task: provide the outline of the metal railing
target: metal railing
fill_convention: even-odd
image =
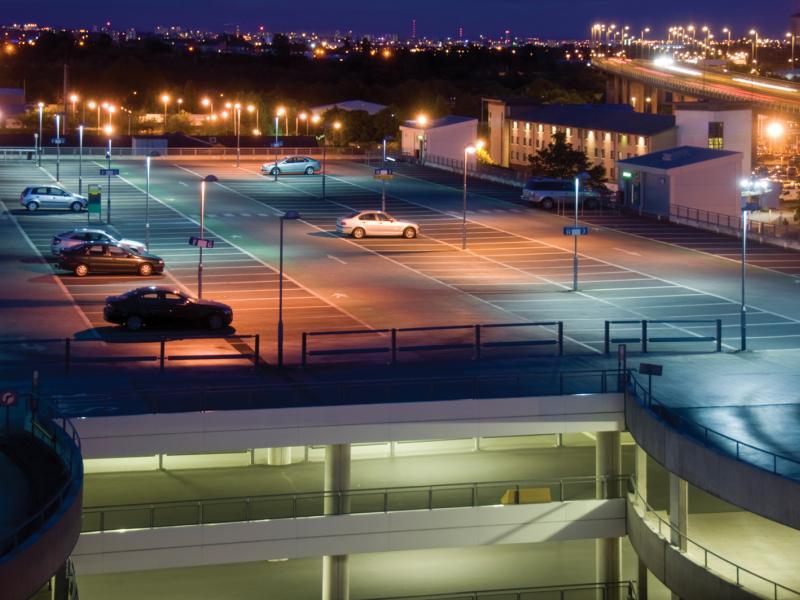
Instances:
[[[161,338],[48,338],[16,340],[0,340],[0,347],[16,346],[17,356],[10,358],[0,356],[0,366],[8,365],[29,364],[32,358],[19,356],[24,355],[24,346],[40,346],[62,349],[50,355],[36,352],[35,359],[38,366],[46,364],[62,364],[66,375],[78,364],[127,363],[158,363],[159,372],[164,372],[167,362],[179,362],[213,360],[249,360],[257,369],[260,362],[260,334],[244,334],[238,335],[211,337],[188,337],[177,339]],[[192,354],[167,354],[167,343],[184,343],[195,340],[202,341],[234,341],[253,340],[254,349],[250,352],[243,352]],[[141,345],[158,345],[157,351],[145,354],[112,354],[109,350],[114,347],[129,348],[136,344],[136,351],[141,352]],[[75,345],[86,345],[91,343],[107,345],[102,353],[94,355],[75,355]]]
[[[18,398],[14,405],[3,407],[0,412],[5,435],[25,432],[46,445],[59,456],[65,470],[63,481],[47,500],[40,505],[36,511],[23,522],[17,525],[11,532],[0,539],[0,556],[11,553],[30,536],[41,530],[52,516],[59,512],[67,498],[76,493],[82,483],[83,469],[80,438],[76,429],[68,419],[57,416],[48,405],[39,404],[39,398],[33,397]],[[3,493],[12,493],[11,489]]]
[[[505,168],[473,161],[468,161],[467,168],[468,175],[474,177],[487,176],[500,183],[506,183],[517,187],[522,185],[530,178],[530,174],[523,170],[519,170],[511,168]],[[433,155],[426,155],[424,162],[420,163],[426,166],[443,167],[454,172],[463,173],[464,165],[464,160],[456,158]]]
[[[84,507],[82,533],[100,532],[124,529],[150,529],[164,527],[204,525],[208,524],[316,517],[329,515],[381,513],[519,504],[526,504],[580,500],[621,498],[628,476],[608,477],[596,477],[590,476],[547,480],[479,482],[320,492],[263,495],[98,507]]]
[[[604,600],[613,598],[617,600],[636,600],[636,581],[619,581],[541,586],[525,588],[512,588],[468,591],[444,593],[396,596],[388,597],[376,597],[368,600],[523,600],[535,600],[540,597],[547,600],[585,600],[589,597],[593,600]]]
[[[800,480],[800,460],[767,450],[740,440],[681,416],[678,412],[655,399],[648,387],[640,383],[634,375],[628,371],[629,384],[628,391],[635,401],[646,408],[671,427],[682,433],[687,434],[707,447],[717,449],[742,462],[790,479]]]
[[[723,214],[680,205],[671,205],[670,210],[670,221],[687,224],[691,223],[704,226],[703,228],[720,232],[724,230],[726,234],[741,238],[742,230],[742,216]],[[748,237],[780,239],[791,237],[795,238],[800,237],[800,227],[759,221],[751,217],[747,221],[747,229]]]
[[[680,319],[678,320],[606,320],[604,324],[604,354],[610,354],[612,344],[641,344],[641,352],[648,353],[649,343],[685,343],[714,342],[716,352],[721,352],[722,346],[722,319]],[[676,335],[662,336],[653,336],[648,333],[650,325],[660,325],[668,327],[670,331],[685,330],[685,326],[713,326],[716,333],[712,336],[697,334],[680,336]],[[613,335],[611,325],[619,325],[636,326],[637,337],[625,336],[621,337]]]
[[[411,352],[454,350],[470,350],[476,360],[482,357],[483,349],[509,347],[555,346],[556,356],[563,356],[563,322],[559,321],[550,322],[532,322],[414,327],[308,332],[303,332],[301,340],[301,363],[307,365],[309,356],[336,356],[358,354],[390,354],[392,365],[397,363],[398,353]],[[351,338],[359,336],[378,336],[384,343],[376,345],[310,350],[308,346],[310,338]],[[516,340],[505,340],[483,341],[482,336],[484,332],[510,328],[536,328],[556,337]],[[460,339],[436,343],[421,343],[402,345],[400,335],[410,333],[423,333],[430,342],[428,335],[438,332],[455,332],[463,334]]]
[[[633,478],[629,478],[628,502],[647,527],[688,558],[708,571],[758,595],[776,600],[791,598],[800,599],[800,592],[768,579],[725,558],[688,537],[686,533],[667,521],[653,509],[641,495]],[[686,549],[682,549],[685,543]]]
[[[234,147],[158,148],[113,147],[112,152],[112,157],[139,157],[144,158],[149,152],[156,150],[163,157],[235,157],[238,150]],[[269,147],[244,147],[239,149],[239,155],[243,157],[282,157],[296,154],[315,157],[322,157],[322,147],[281,147],[277,148]],[[325,151],[328,158],[332,159],[339,156],[356,157],[363,157],[371,153],[367,147],[327,147]],[[8,153],[14,156],[23,156],[33,152],[33,159],[37,158],[36,150],[32,148],[0,148],[0,154]],[[99,156],[106,157],[106,148],[102,146],[83,146],[82,153],[84,157]],[[81,152],[80,147],[73,147],[61,146],[60,155],[62,159],[69,157],[77,157]],[[56,146],[44,146],[41,150],[43,156],[56,157]]]

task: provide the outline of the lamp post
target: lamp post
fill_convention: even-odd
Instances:
[[[755,64],[757,61],[757,55],[758,33],[755,29],[751,29],[749,33],[752,37],[753,35],[752,42],[751,59],[751,63]]]
[[[575,177],[575,197],[574,226],[578,228],[579,210],[579,204],[581,187],[584,182],[589,179],[589,175],[583,171]],[[573,291],[578,291],[578,236],[573,234]]]
[[[462,242],[461,246],[462,250],[466,250],[467,246],[467,211],[468,189],[468,160],[469,156],[475,154],[483,144],[480,140],[474,144],[467,145],[464,150],[463,190],[463,202],[462,225]]]
[[[55,116],[56,128],[56,152],[57,156],[56,165],[56,182],[60,182],[60,124],[61,116],[58,112]]]
[[[426,156],[426,130],[425,128],[428,123],[428,119],[427,115],[423,114],[418,114],[416,121],[417,125],[421,128],[423,133],[420,137],[421,145],[420,143],[419,160],[419,164],[424,164]]]
[[[204,212],[205,204],[206,184],[209,183],[217,182],[218,178],[213,175],[206,175],[201,181],[200,233],[200,240],[204,240]],[[198,245],[199,252],[198,273],[198,281],[197,285],[198,293],[198,298],[202,298],[202,286],[203,264],[203,245],[202,243]]]
[[[151,164],[151,159],[160,156],[160,153],[156,151],[151,151],[146,156],[146,192],[145,215],[145,245],[149,252],[149,236],[150,232],[149,211],[150,186]]]
[[[760,210],[759,201],[761,194],[770,191],[770,185],[768,180],[761,179],[745,178],[740,182],[742,201],[742,227],[741,236],[742,240],[741,253],[741,291],[740,314],[740,351],[747,351],[746,324],[747,317],[746,300],[746,272],[747,238],[749,215],[753,210]]]
[[[43,115],[44,103],[40,101],[37,105],[38,111],[39,126],[38,141],[37,155],[38,161],[38,166],[41,167],[41,163],[43,132]]]
[[[278,107],[276,111],[275,118],[275,146],[277,149],[279,142],[279,118],[285,115],[286,111],[284,107]],[[285,135],[289,132],[287,131],[284,135]],[[287,128],[288,131],[288,125]]]
[[[794,70],[795,62],[795,40],[796,36],[791,33],[786,33],[786,37],[791,37],[791,58],[790,62],[792,71]]]
[[[278,367],[283,367],[283,341],[284,337],[283,330],[283,267],[284,245],[284,220],[297,220],[301,218],[300,212],[294,210],[290,210],[280,217],[279,266],[279,295],[277,341],[277,361]]]
[[[209,115],[213,114],[213,103],[209,98],[205,97],[201,100],[202,107],[203,106],[209,109]]]
[[[321,140],[323,145],[321,176],[322,186],[322,199],[326,200],[326,148],[327,144],[326,129],[323,125],[323,135],[317,136],[317,140]],[[341,129],[341,124],[339,121],[335,121],[331,126],[337,131]]]
[[[82,193],[82,157],[83,145],[84,125],[80,124],[78,127],[79,141],[79,160],[78,181],[79,187],[78,192],[80,196]]]
[[[260,131],[259,122],[259,117],[258,110],[257,106],[253,105],[254,104],[249,104],[247,107],[247,111],[251,114],[255,113],[255,126],[254,131]]]
[[[305,122],[306,130],[306,134],[307,136],[309,132],[308,129],[309,126],[308,121],[308,114],[305,112],[300,112],[298,116],[298,117],[301,121]],[[296,130],[296,135],[298,135],[297,131]]]
[[[112,143],[112,137],[113,129],[111,125],[106,125],[104,130],[108,138],[106,155],[107,161],[107,223],[111,225],[111,165]]]
[[[236,141],[237,145],[236,150],[236,167],[239,168],[240,164],[240,150],[241,116],[241,104],[237,102],[234,104],[235,114]]]
[[[167,131],[167,110],[168,104],[170,100],[170,96],[164,92],[160,98],[164,105],[164,133],[168,132]]]

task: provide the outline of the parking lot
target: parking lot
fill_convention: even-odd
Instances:
[[[383,238],[351,239],[335,234],[335,219],[352,211],[380,208],[381,182],[373,180],[371,166],[338,160],[328,165],[325,201],[321,198],[321,176],[281,176],[277,182],[260,174],[258,162],[243,162],[239,168],[226,161],[154,161],[149,209],[151,249],[166,261],[167,272],[160,277],[92,276],[81,278],[62,272],[57,276],[87,318],[87,327],[104,336],[126,334],[102,321],[104,297],[141,285],[159,283],[196,293],[198,253],[187,238],[199,235],[199,179],[212,172],[220,181],[208,187],[205,217],[207,233],[217,244],[204,254],[204,296],[233,306],[236,333],[261,333],[265,359],[273,360],[278,301],[278,216],[291,209],[301,212],[301,222],[286,222],[284,308],[288,361],[298,362],[301,332],[449,325],[564,321],[564,353],[602,353],[604,320],[697,320],[703,323],[652,323],[649,332],[655,337],[713,337],[715,319],[722,319],[723,350],[738,348],[739,312],[736,290],[735,240],[702,231],[598,214],[582,216],[592,227],[592,247],[581,246],[579,292],[572,293],[572,251],[558,234],[564,219],[523,205],[515,189],[488,182],[472,182],[467,215],[468,249],[462,250],[461,190],[455,186],[456,175],[414,167],[398,167],[398,176],[387,185],[387,211],[397,218],[421,224],[420,239]],[[20,190],[31,183],[48,183],[55,170],[49,159],[42,172],[26,161],[0,167],[0,194],[12,216],[43,256],[49,256],[52,235],[87,223],[86,213],[43,211],[28,213],[17,203]],[[120,177],[112,179],[112,227],[120,236],[143,240],[145,227],[143,162],[119,160]],[[755,349],[800,348],[799,315],[755,300],[748,308],[750,346]],[[781,278],[800,264],[800,254],[755,246],[752,258],[773,270],[774,285],[795,289]],[[681,284],[679,276],[694,253],[685,253],[684,247],[731,260],[697,266],[719,274],[708,286]],[[556,326],[546,325],[532,330],[504,330],[495,340],[549,339]],[[427,341],[458,344],[473,335],[469,330],[416,334]],[[94,182],[103,185],[103,219],[106,211],[106,179],[98,174],[103,163],[84,162],[84,186]],[[374,344],[373,336],[323,339],[323,347],[332,348]],[[639,236],[637,250],[608,256],[607,249],[621,244],[617,231]],[[663,343],[649,349],[711,351],[712,342]],[[77,162],[61,161],[61,178],[68,190],[77,191]],[[615,335],[634,335],[638,324],[614,325]],[[518,352],[553,354],[549,346],[521,346]],[[635,256],[649,255],[660,273],[644,268]]]

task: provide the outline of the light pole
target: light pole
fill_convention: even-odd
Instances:
[[[60,121],[61,117],[60,113],[55,114],[56,130],[56,152],[57,156],[56,165],[56,181],[60,183]]]
[[[574,226],[578,228],[580,191],[583,183],[590,178],[586,172],[581,172],[575,178],[575,197]],[[578,236],[573,234],[573,290],[574,292],[578,291]]]
[[[760,209],[759,203],[760,195],[770,190],[769,180],[746,178],[740,182],[742,201],[742,227],[741,236],[742,240],[741,253],[741,290],[740,323],[740,351],[747,351],[746,326],[747,311],[746,306],[746,267],[748,222],[750,212]]]
[[[149,211],[150,185],[151,163],[152,158],[160,156],[160,153],[156,151],[151,151],[146,156],[146,192],[145,215],[145,245],[149,252],[149,236],[150,232]]]
[[[201,100],[202,107],[203,106],[209,109],[209,115],[213,114],[213,103],[209,98],[205,97]]]
[[[217,182],[218,178],[213,175],[206,175],[201,181],[200,234],[201,243],[197,245],[199,250],[198,275],[198,281],[197,285],[198,293],[198,298],[202,298],[202,286],[203,264],[203,245],[202,241],[204,240],[204,212],[205,204],[206,184],[209,183]]]
[[[40,101],[37,105],[38,111],[39,126],[38,143],[37,153],[38,161],[38,166],[41,167],[43,131],[43,115],[44,103]]]
[[[79,188],[78,192],[80,196],[82,193],[82,157],[83,145],[84,125],[80,124],[78,127],[79,141],[79,161],[78,180]]]
[[[275,146],[277,149],[279,142],[279,118],[285,115],[286,111],[284,107],[278,107],[276,111],[275,118]],[[287,131],[285,134],[289,132]]]
[[[111,165],[112,143],[112,137],[113,129],[111,125],[106,125],[104,129],[105,132],[108,137],[107,150],[106,152],[107,164],[107,223],[111,225]]]
[[[749,33],[753,37],[752,40],[751,63],[754,64],[757,62],[757,55],[758,33],[755,29],[751,29]]]
[[[164,105],[164,133],[168,132],[167,131],[167,110],[168,104],[170,100],[170,96],[165,93],[161,95],[161,100]]]
[[[76,118],[76,112],[77,106],[76,106],[79,99],[78,95],[74,93],[72,94],[71,94],[69,99],[72,104],[72,119]],[[67,124],[65,120],[65,132],[67,128]]]
[[[461,246],[462,250],[466,250],[467,246],[467,211],[468,189],[468,160],[469,156],[475,154],[483,144],[480,140],[474,144],[467,145],[464,150],[463,190],[463,202],[462,225],[462,242]]]
[[[309,132],[308,129],[309,125],[308,124],[308,116],[306,112],[300,112],[298,116],[300,120],[305,122],[306,130],[306,134],[307,136]],[[297,136],[297,131],[296,134]]]
[[[792,71],[794,70],[795,62],[795,40],[796,36],[791,33],[786,33],[786,37],[791,37],[791,58],[790,62]]]
[[[723,33],[727,34],[727,46],[730,47],[731,41],[731,32],[730,28],[726,27],[722,29]]]
[[[237,102],[234,104],[235,114],[236,141],[237,145],[236,150],[236,167],[239,168],[240,164],[240,144],[241,122],[241,104]]]
[[[429,121],[427,115],[423,114],[418,114],[416,121],[417,125],[421,128],[423,133],[420,137],[421,142],[419,152],[419,163],[424,164],[426,156],[426,130],[425,128]]]
[[[317,136],[317,141],[321,140],[323,145],[321,176],[322,186],[322,199],[326,200],[326,152],[327,142],[326,129],[323,125],[323,133],[319,136]],[[341,124],[339,121],[335,121],[332,125],[335,131],[339,131],[341,128]]]
[[[278,367],[283,367],[283,341],[284,337],[283,326],[283,267],[284,245],[284,220],[297,220],[301,218],[300,212],[294,210],[290,210],[280,217],[280,231],[279,254],[279,296],[277,342],[277,361]]]

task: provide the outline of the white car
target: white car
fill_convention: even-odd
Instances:
[[[20,204],[24,206],[29,212],[34,212],[40,208],[48,209],[53,208],[69,209],[74,212],[78,212],[86,208],[88,200],[84,197],[67,191],[57,186],[29,186],[24,189],[20,196]]]
[[[261,171],[264,174],[274,175],[279,174],[302,174],[311,175],[320,170],[320,163],[312,158],[303,156],[291,156],[275,162],[267,162],[262,164]]]
[[[418,224],[398,220],[384,212],[378,211],[359,211],[344,217],[337,218],[336,228],[338,233],[351,236],[356,239],[361,239],[367,236],[398,236],[410,239],[416,238],[419,234],[420,228]]]
[[[107,242],[127,247],[141,254],[146,252],[146,246],[141,242],[125,239],[117,239],[113,236],[105,231],[100,229],[84,228],[79,228],[53,236],[51,243],[51,253],[56,256],[60,255],[63,250],[77,246],[86,242]]]

